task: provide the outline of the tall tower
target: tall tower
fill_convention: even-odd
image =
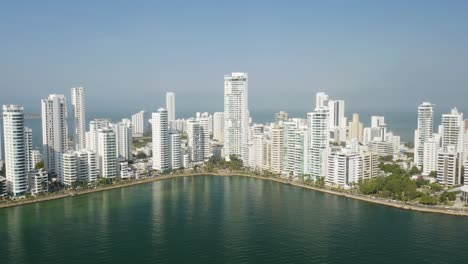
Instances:
[[[213,139],[219,141],[217,142],[223,143],[224,137],[224,113],[222,112],[215,112],[213,116]]]
[[[71,97],[73,109],[74,119],[74,135],[75,149],[77,150],[86,149],[86,140],[85,136],[86,128],[85,107],[84,92],[85,92],[83,87],[77,87],[75,88],[71,88]]]
[[[132,132],[133,130],[131,122],[129,119],[122,119],[122,121],[114,125],[114,130],[116,137],[116,143],[117,157],[122,158],[126,160],[131,160],[132,158]]]
[[[434,106],[428,102],[423,102],[418,108],[418,127],[415,133],[415,147],[414,149],[415,153],[414,158],[415,164],[420,168],[422,167],[424,160],[424,144],[433,136],[434,120],[434,115],[433,110]]]
[[[28,127],[25,126],[24,129],[24,138],[25,154],[26,168],[28,172],[33,170],[35,168],[35,164],[33,164],[32,155],[33,146],[32,143],[32,129]]]
[[[173,92],[167,92],[166,95],[166,110],[167,108],[168,121],[169,123],[175,121],[176,118],[175,113],[175,93]]]
[[[204,142],[205,138],[203,133],[203,128],[201,125],[199,120],[196,120],[192,118],[187,121],[188,147],[192,162],[202,162],[204,159],[204,149],[205,145]]]
[[[322,107],[323,108],[318,108],[313,112],[308,114],[308,118],[309,144],[310,148],[309,155],[309,170],[312,178],[316,180],[325,175],[325,164],[327,156],[326,153],[329,145],[328,130],[329,119],[328,112],[328,108]]]
[[[113,130],[109,128],[98,129],[98,156],[100,172],[102,177],[108,179],[112,179],[117,177],[117,163],[116,138],[115,134]]]
[[[6,173],[7,185],[7,192],[13,196],[23,196],[27,190],[28,186],[27,173],[27,168],[25,150],[24,123],[24,118],[23,107],[18,105],[3,105],[3,119],[4,135],[5,155]]]
[[[41,101],[42,111],[42,129],[44,162],[45,168],[49,174],[49,175],[56,176],[60,174],[61,160],[62,153],[65,153],[68,149],[68,139],[67,116],[66,100],[64,95],[55,94],[51,94],[48,98]]]
[[[159,108],[156,112],[152,113],[152,117],[151,121],[152,127],[152,134],[153,156],[153,169],[163,172],[170,168],[169,159],[169,148],[168,119],[167,110],[163,108]]]
[[[248,101],[248,80],[247,73],[242,73],[234,72],[230,75],[225,75],[224,80],[224,153],[226,160],[230,160],[230,155],[234,155],[241,159],[245,165],[248,161],[248,148],[247,148],[249,120]]]

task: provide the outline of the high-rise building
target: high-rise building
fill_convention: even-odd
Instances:
[[[316,109],[328,107],[328,103],[329,97],[326,93],[322,92],[318,92],[316,95]]]
[[[103,128],[98,130],[98,157],[99,169],[102,178],[112,179],[117,177],[117,163],[116,138],[115,134],[113,130],[109,128]]]
[[[147,112],[145,111],[141,111],[133,115],[132,116],[133,135],[141,135],[149,130],[150,123],[149,122],[149,118],[150,118]]]
[[[3,118],[5,158],[6,177],[7,193],[13,196],[22,196],[26,193],[28,186],[27,168],[25,150],[24,123],[24,118],[23,107],[18,105],[3,105]]]
[[[152,130],[153,160],[153,169],[163,172],[170,169],[169,158],[169,145],[168,122],[167,109],[161,108],[152,114],[151,125],[152,123]]]
[[[234,155],[240,158],[244,163],[248,162],[247,152],[249,120],[248,99],[248,80],[247,73],[240,73],[234,72],[230,75],[225,75],[224,80],[224,153],[226,160],[229,160],[231,155]]]
[[[32,129],[28,127],[24,127],[24,133],[25,145],[24,143],[25,149],[25,155],[26,167],[27,171],[31,171],[34,169],[35,165],[33,162],[32,157],[33,146],[32,143]]]
[[[215,112],[213,116],[213,139],[219,142],[219,143],[223,143],[224,137],[224,113],[222,112]]]
[[[205,112],[198,118],[196,119],[199,121],[203,138],[203,156],[205,160],[210,158],[211,154],[210,147],[210,121],[212,121],[209,114]]]
[[[440,146],[440,135],[434,133],[432,138],[427,139],[424,143],[423,156],[422,154],[423,159],[423,163],[422,167],[423,169],[422,174],[424,175],[428,175],[432,172],[437,170],[437,163],[438,153]]]
[[[122,119],[122,121],[118,123],[113,126],[116,137],[116,141],[117,157],[126,160],[131,160],[132,158],[132,134],[133,130],[131,122],[129,119]]]
[[[83,149],[78,151],[70,151],[63,154],[62,162],[63,170],[63,183],[68,186],[70,186],[77,182],[88,183],[93,183],[97,181],[99,177],[99,173],[98,158],[95,152]]]
[[[300,120],[296,120],[292,119],[294,120],[283,122],[284,128],[284,151],[283,172],[284,174],[297,176],[305,174],[305,165],[308,161],[308,157],[304,155],[306,154],[305,148],[307,148],[305,142],[308,135],[305,127],[301,126]]]
[[[353,117],[351,122],[349,122],[348,128],[349,132],[348,135],[348,139],[357,139],[359,143],[360,142],[363,142],[363,126],[362,122],[359,121],[359,114],[355,113],[354,112]]]
[[[62,171],[61,169],[62,174],[57,177],[59,177],[59,181],[63,183],[66,186],[71,186],[77,182],[78,172],[78,167],[77,156],[75,151],[69,151],[67,152],[62,154]]]
[[[86,133],[86,149],[91,150],[97,153],[98,153],[98,146],[99,148],[98,141],[98,130],[104,128],[106,128],[110,126],[110,121],[107,119],[95,119],[90,121],[90,131]]]
[[[203,162],[205,153],[204,149],[206,145],[205,145],[204,141],[205,139],[203,129],[199,121],[192,118],[187,121],[187,135],[188,149],[190,156],[190,160],[195,163],[199,162]]]
[[[328,108],[318,108],[313,112],[308,114],[308,118],[309,144],[310,148],[309,155],[309,170],[310,174],[315,181],[321,177],[325,176],[325,169],[327,157],[326,153],[329,147],[329,143],[328,126],[329,123],[328,118]]]
[[[284,130],[282,126],[277,126],[272,129],[272,133],[271,154],[271,170],[276,173],[280,173],[283,171],[284,153]]]
[[[182,166],[182,160],[181,141],[181,137],[179,133],[172,133],[170,134],[169,135],[169,145],[170,165],[171,169],[176,170],[176,169],[180,169]]]
[[[80,150],[86,148],[86,140],[85,136],[86,130],[85,105],[84,92],[85,92],[84,87],[76,87],[71,89],[71,101],[73,109],[74,121],[74,141],[76,150]]]
[[[442,149],[438,152],[437,167],[437,181],[442,184],[452,186],[461,184],[461,169],[462,165],[461,163],[460,154],[457,150],[455,146],[451,145]]]
[[[275,124],[282,124],[280,123],[284,122],[288,120],[288,113],[284,111],[279,111],[281,112],[275,113]]]
[[[418,127],[415,132],[414,162],[418,168],[422,168],[424,161],[424,154],[425,142],[433,136],[434,124],[434,107],[431,103],[427,102],[423,102],[418,108]]]
[[[31,152],[31,162],[35,169],[36,164],[43,161],[43,157],[41,151],[36,149],[33,149]]]
[[[166,106],[168,117],[168,122],[171,123],[175,121],[176,120],[175,105],[175,93],[173,92],[167,92],[166,95]]]
[[[442,141],[442,148],[445,148],[449,146],[454,146],[457,152],[462,153],[463,149],[464,125],[463,117],[463,113],[459,112],[456,108],[453,108],[450,114],[443,114],[442,117],[441,124],[443,128]]]
[[[41,103],[42,107],[42,123],[43,153],[44,165],[46,170],[51,177],[60,175],[62,153],[68,152],[68,138],[67,115],[66,100],[64,95],[55,94],[51,94],[47,99],[43,99]]]

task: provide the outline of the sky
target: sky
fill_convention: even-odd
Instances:
[[[468,1],[378,1],[187,1],[46,1],[17,1],[0,1],[0,104],[22,104],[29,113],[40,113],[40,99],[52,93],[65,94],[69,99],[71,87],[82,86],[86,88],[87,111],[137,111],[141,109],[152,111],[164,105],[166,91],[175,91],[177,111],[223,111],[223,76],[231,72],[247,72],[249,76],[249,111],[312,111],[315,104],[315,92],[326,91],[333,99],[345,99],[347,109],[360,110],[416,111],[417,105],[424,101],[431,101],[441,110],[448,111],[452,105],[464,109],[468,101]]]

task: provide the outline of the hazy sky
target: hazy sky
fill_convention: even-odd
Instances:
[[[295,1],[45,1],[18,1],[0,1],[0,104],[24,104],[29,112],[39,112],[40,100],[50,93],[64,93],[69,98],[71,86],[84,86],[87,90],[87,106],[89,111],[155,109],[164,105],[164,91],[175,91],[178,111],[210,111],[223,109],[223,75],[233,71],[243,71],[249,73],[249,102],[251,111],[270,110],[312,110],[314,106],[314,93],[324,91],[337,99],[345,99],[348,107],[355,109],[375,109],[414,110],[422,100],[429,100],[443,108],[454,106],[464,108],[468,101],[468,1]]]

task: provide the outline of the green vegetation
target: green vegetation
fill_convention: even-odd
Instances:
[[[361,193],[368,195],[376,195],[380,197],[400,200],[404,201],[408,201],[419,197],[423,194],[416,190],[417,188],[416,182],[411,180],[407,175],[403,174],[396,174],[396,173],[386,177],[379,177],[362,181],[358,185],[359,189]]]
[[[426,205],[436,205],[437,203],[437,199],[435,197],[426,195],[419,198],[419,203]]]
[[[133,142],[132,143],[134,148],[138,148],[145,147],[148,143],[152,142],[152,137],[150,136],[147,137],[133,138]]]
[[[383,171],[385,173],[395,174],[399,174],[401,175],[406,174],[406,171],[403,169],[397,164],[384,164],[382,161],[379,165],[379,169]]]
[[[44,167],[44,162],[42,161],[35,164],[35,169],[43,169]]]
[[[409,158],[414,159],[414,153],[407,152],[403,153]]]
[[[380,156],[379,159],[380,162],[392,162],[393,160],[393,156],[391,155],[387,155],[389,156]]]
[[[441,194],[440,194],[439,198],[439,202],[445,204],[449,203],[447,202],[450,201],[455,201],[456,199],[456,194],[453,192],[448,192],[446,191]]]
[[[421,173],[421,171],[415,166],[413,166],[408,173],[409,173],[409,175],[413,176],[413,175]]]
[[[431,177],[436,178],[437,174],[437,172],[435,171],[431,171],[429,175],[427,176]]]

